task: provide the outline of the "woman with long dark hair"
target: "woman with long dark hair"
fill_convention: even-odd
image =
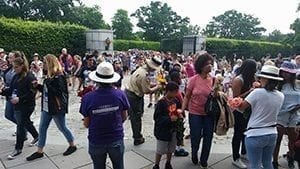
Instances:
[[[254,89],[241,103],[237,108],[241,111],[245,111],[249,106],[252,109],[247,127],[245,134],[246,136],[245,140],[245,144],[247,152],[247,156],[249,161],[249,169],[258,169],[262,166],[266,169],[272,169],[272,155],[276,144],[277,134],[276,125],[277,119],[277,115],[280,110],[284,100],[284,96],[281,92],[276,89],[279,81],[283,80],[279,75],[279,70],[276,66],[266,65],[262,67],[261,73],[257,75],[261,84],[261,88]]]
[[[253,59],[248,59],[243,62],[241,66],[236,72],[237,73],[235,78],[233,79],[232,84],[233,97],[238,97],[245,98],[251,91],[252,85],[255,80],[256,67],[256,63]],[[234,122],[235,120],[234,129],[234,134],[232,140],[233,163],[236,166],[240,168],[247,168],[247,166],[241,161],[240,157],[245,156],[246,152],[245,143],[244,141],[245,137],[244,133],[246,129],[248,121],[247,117],[242,113],[237,110],[233,111],[234,117]],[[247,112],[249,113],[250,112],[250,108],[248,108]],[[241,148],[241,155],[240,155],[240,146]],[[241,147],[241,143],[242,143],[242,147]]]
[[[17,127],[17,131],[15,149],[8,157],[9,161],[13,159],[17,156],[22,153],[23,146],[26,139],[26,130],[30,133],[34,139],[32,144],[35,144],[38,140],[39,135],[30,118],[35,108],[35,97],[36,91],[33,87],[32,82],[37,80],[36,79],[33,74],[29,71],[29,67],[28,62],[26,58],[22,52],[14,52],[21,56],[16,58],[12,62],[13,67],[15,74],[12,79],[9,87],[2,89],[0,93],[6,96],[11,99],[9,100],[13,106],[13,113],[16,121]]]

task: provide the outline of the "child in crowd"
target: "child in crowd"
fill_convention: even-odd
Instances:
[[[154,117],[154,134],[157,140],[156,156],[155,160],[155,164],[153,169],[160,169],[159,165],[162,155],[165,154],[167,155],[167,161],[166,159],[165,169],[172,169],[171,161],[172,155],[175,151],[177,141],[176,136],[176,125],[179,118],[183,118],[181,109],[177,109],[181,107],[180,102],[176,99],[179,89],[179,85],[174,82],[169,82],[166,86],[166,93],[163,98],[159,100],[155,108]]]
[[[182,147],[184,144],[183,140],[184,136],[185,127],[184,126],[184,120],[183,118],[178,120],[177,133],[176,137],[177,139],[177,146],[174,155],[177,156],[182,156],[184,157],[189,155],[189,153]],[[174,72],[170,74],[170,79],[173,83],[174,82],[180,86],[182,81],[180,72]],[[180,103],[181,105],[183,101],[183,97],[182,90],[181,92],[179,88],[178,94],[177,92],[176,98]],[[183,112],[183,117],[185,117],[185,115]]]

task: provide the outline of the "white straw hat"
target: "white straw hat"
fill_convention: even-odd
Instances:
[[[275,67],[277,66],[268,65],[264,65],[262,68],[260,73],[255,75],[258,77],[262,77],[263,78],[276,80],[281,81],[284,79],[280,77],[279,76],[279,68]]]
[[[114,71],[112,64],[108,62],[103,62],[98,65],[96,70],[91,72],[89,75],[89,78],[94,81],[96,82],[105,83],[113,83],[117,82],[120,78],[120,75]]]

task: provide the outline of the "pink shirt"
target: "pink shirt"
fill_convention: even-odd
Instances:
[[[212,78],[210,77],[206,78],[208,79],[204,79],[199,75],[197,74],[190,78],[188,82],[187,89],[192,90],[191,97],[188,104],[189,112],[190,113],[196,115],[206,115],[204,108],[204,106],[207,100],[209,94],[212,90]]]
[[[185,63],[185,68],[188,78],[189,78],[195,75],[195,72],[193,64],[187,63],[186,65]]]

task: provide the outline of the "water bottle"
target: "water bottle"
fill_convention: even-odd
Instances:
[[[13,99],[17,97],[17,89],[14,89],[12,93],[11,98]]]

